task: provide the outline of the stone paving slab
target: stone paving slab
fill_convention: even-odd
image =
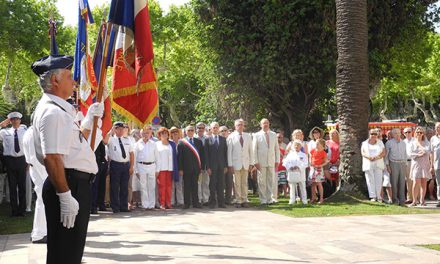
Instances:
[[[96,264],[164,262],[163,263],[337,263],[440,263],[440,252],[419,247],[415,245],[440,243],[440,216],[435,214],[413,215],[359,216],[313,218],[292,218],[260,210],[236,210],[229,208],[222,210],[170,210],[165,213],[161,211],[146,212],[140,211],[115,215],[106,213],[91,218],[83,262]],[[29,243],[30,234],[0,236],[0,264],[36,264],[45,263],[46,246]]]

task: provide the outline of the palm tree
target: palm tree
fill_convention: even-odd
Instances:
[[[336,88],[337,110],[339,118],[339,124],[341,143],[340,147],[341,157],[340,173],[342,180],[341,190],[349,192],[364,192],[366,187],[362,169],[362,160],[360,148],[361,142],[367,138],[368,132],[368,123],[369,109],[368,105],[369,95],[369,75],[368,52],[368,32],[367,9],[367,0],[336,0],[336,11],[337,21],[336,23],[338,56],[336,74]]]

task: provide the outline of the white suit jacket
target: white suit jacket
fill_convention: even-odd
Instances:
[[[265,134],[262,130],[254,134],[253,141],[253,156],[254,160],[253,164],[259,163],[261,167],[275,167],[275,163],[280,161],[280,151],[276,133],[272,131],[269,131],[269,147],[267,144]]]
[[[235,131],[227,137],[227,147],[228,167],[234,167],[234,170],[239,170],[243,169],[248,170],[249,166],[253,160],[252,142],[252,138],[249,133],[242,132],[243,142],[243,147],[241,146],[240,141],[240,134],[236,131]]]

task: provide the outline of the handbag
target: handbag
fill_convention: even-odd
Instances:
[[[300,182],[304,180],[302,177],[300,170],[292,170],[294,171],[288,170],[287,173],[287,178],[288,182],[291,182],[296,183]]]

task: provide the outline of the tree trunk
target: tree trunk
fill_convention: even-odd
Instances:
[[[367,139],[368,135],[368,121],[369,113],[368,109],[369,89],[368,48],[368,35],[367,4],[367,0],[336,0],[336,10],[337,20],[336,24],[337,36],[337,44],[338,56],[336,74],[336,87],[337,109],[339,117],[340,141],[340,173],[342,181],[341,191],[366,193],[366,185],[362,168],[362,160],[360,147],[363,140]]]

